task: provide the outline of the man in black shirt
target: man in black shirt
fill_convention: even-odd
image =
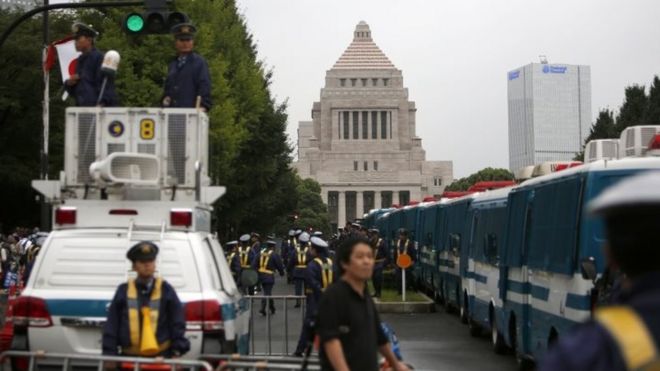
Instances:
[[[349,370],[374,371],[379,370],[377,355],[379,351],[395,371],[405,371],[409,368],[396,358],[380,325],[380,319],[367,289],[367,281],[371,278],[374,264],[373,252],[368,239],[362,236],[354,235],[344,240],[338,250],[337,257],[341,279],[329,287],[322,296],[320,301],[317,327],[321,342],[320,355],[322,370],[330,370],[345,371]]]

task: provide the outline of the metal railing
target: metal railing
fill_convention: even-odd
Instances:
[[[316,370],[320,370],[320,363],[318,357],[310,357],[306,359],[298,357],[276,356],[248,356],[235,354],[231,355],[210,355],[204,354],[199,357],[212,363],[219,362],[219,366],[215,370],[302,370],[302,369],[311,371]]]
[[[54,353],[39,351],[7,351],[0,354],[0,367],[3,366],[12,359],[21,359],[28,362],[27,368],[21,366],[20,371],[34,371],[39,369],[38,366],[43,365],[59,367],[64,371],[68,371],[71,366],[90,366],[96,363],[98,371],[104,371],[109,369],[132,370],[136,371],[145,370],[193,370],[213,371],[213,367],[209,363],[205,361],[181,359],[165,359],[161,357],[153,358],[114,356]],[[45,360],[56,362],[53,364],[49,363],[44,363]],[[114,365],[115,368],[109,368]]]
[[[250,300],[250,331],[251,345],[250,349],[252,354],[260,354],[255,351],[255,332],[254,328],[255,316],[254,303],[261,305],[261,299],[272,300],[276,303],[275,306],[276,309],[281,308],[284,316],[283,326],[283,331],[284,337],[282,353],[277,353],[273,352],[272,341],[272,320],[273,316],[270,311],[267,304],[266,309],[266,336],[267,348],[266,355],[289,355],[289,313],[288,302],[300,300],[301,306],[295,310],[300,312],[300,325],[304,321],[306,305],[305,296],[287,295],[274,295],[270,296],[256,295],[246,296],[244,297]],[[281,301],[281,305],[276,304]]]

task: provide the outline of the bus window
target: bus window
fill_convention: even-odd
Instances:
[[[459,234],[452,233],[450,234],[449,235],[449,247],[454,256],[458,256],[460,252],[461,239],[461,235]]]

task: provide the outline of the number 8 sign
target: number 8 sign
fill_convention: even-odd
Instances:
[[[154,138],[155,134],[155,122],[151,119],[142,119],[140,122],[140,135],[141,139],[146,140],[150,140]]]

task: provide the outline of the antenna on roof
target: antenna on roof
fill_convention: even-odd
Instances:
[[[544,55],[539,55],[540,63],[543,64],[548,64],[548,60],[546,56]]]

